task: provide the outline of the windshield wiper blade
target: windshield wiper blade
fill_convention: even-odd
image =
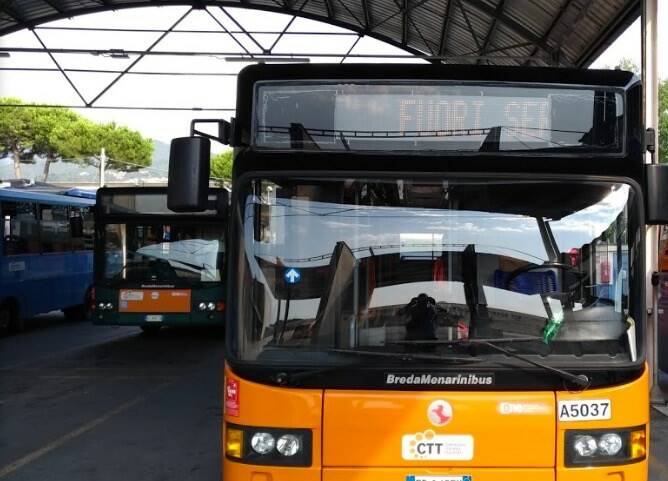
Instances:
[[[591,382],[588,376],[581,374],[577,375],[565,370],[550,366],[541,362],[535,361],[523,355],[514,352],[499,346],[491,342],[482,340],[478,340],[477,344],[486,346],[490,348],[506,355],[523,361],[536,367],[541,368],[556,375],[566,381],[571,382],[584,390],[590,386]]]
[[[462,364],[480,362],[484,360],[476,357],[465,357],[445,356],[417,353],[376,351],[353,349],[329,349],[325,352],[329,352],[345,354],[351,354],[369,357],[380,357],[398,359],[405,361],[423,360],[430,361],[436,361],[457,364],[461,363]]]
[[[542,337],[532,336],[508,338],[500,338],[496,339],[488,338],[447,340],[401,341],[394,343],[398,344],[425,345],[467,345],[471,346],[478,345],[483,345],[509,356],[523,361],[534,366],[550,372],[560,377],[566,381],[571,382],[579,387],[583,389],[587,389],[591,382],[587,375],[581,374],[577,375],[567,371],[547,365],[497,345],[498,342],[517,342],[542,341]]]
[[[398,341],[390,343],[391,344],[426,345],[445,345],[468,344],[479,344],[493,342],[510,342],[508,343],[517,342],[542,341],[542,338],[537,336],[524,336],[522,337],[494,338],[483,338],[440,340],[441,339],[433,340],[414,340]]]
[[[351,354],[363,357],[379,357],[399,359],[405,361],[422,360],[434,362],[440,362],[456,364],[470,364],[483,361],[483,359],[474,357],[461,357],[430,355],[415,353],[404,353],[375,351],[352,349],[327,349],[325,352],[341,354]],[[366,364],[363,358],[355,362],[321,368],[309,369],[292,374],[284,372],[280,372],[274,376],[275,383],[282,385],[292,385],[304,380],[323,374],[343,370],[354,367],[358,367]]]

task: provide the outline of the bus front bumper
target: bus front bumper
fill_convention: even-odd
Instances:
[[[357,467],[345,468],[298,468],[255,466],[225,460],[223,480],[246,481],[449,481],[642,481],[647,479],[647,461],[621,466],[596,467],[592,468],[516,468],[436,468],[432,469],[418,468],[414,469],[402,468],[361,468]]]

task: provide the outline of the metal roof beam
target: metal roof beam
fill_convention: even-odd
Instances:
[[[640,15],[642,9],[641,4],[645,4],[640,0],[629,0],[624,8],[602,32],[596,38],[591,41],[589,45],[576,59],[574,64],[578,66],[586,66],[592,63],[612,42],[616,37],[615,33],[623,31],[635,21]]]
[[[47,51],[47,53],[59,71],[64,77],[74,91],[81,100],[85,106],[89,105],[84,97],[74,83],[67,74],[62,68],[52,53]],[[32,30],[33,34],[44,49],[48,49],[44,43],[36,31]]]
[[[48,5],[55,10],[60,14],[63,15],[66,13],[62,6],[58,4],[59,3],[53,0],[41,0],[43,1]]]
[[[439,55],[444,55],[447,51],[446,47],[447,39],[449,32],[449,27],[451,23],[451,6],[455,0],[448,0],[447,3],[444,15],[443,23],[440,38]]]
[[[65,108],[74,109],[83,108],[101,110],[143,110],[166,111],[229,111],[234,112],[236,108],[223,108],[209,107],[205,108],[199,107],[178,107],[162,106],[158,107],[148,106],[99,106],[91,105],[83,106],[79,105],[49,104],[0,104],[0,108],[12,107],[33,108]]]
[[[409,0],[402,0],[402,7],[403,12],[402,17],[402,25],[401,42],[402,46],[407,44],[408,36],[408,21],[409,9],[408,11],[409,4]]]
[[[146,51],[142,53],[120,74],[111,81],[89,104],[90,107],[105,94],[110,89],[129,71],[139,62],[144,58],[146,54],[152,51],[155,46],[156,46],[194,10],[191,8],[175,21],[166,32],[162,34],[150,45]]]
[[[400,8],[396,11],[377,23],[372,26],[371,31],[377,28],[394,18],[398,15],[405,13],[405,10],[410,11],[420,6],[425,3],[431,0],[419,0],[412,5],[406,9]]]
[[[293,15],[289,22],[287,23],[282,32],[280,32],[278,36],[267,51],[264,53],[272,53],[274,48],[283,37],[292,24],[296,18],[297,17]]]
[[[529,30],[518,22],[509,17],[505,14],[496,14],[496,7],[492,7],[480,0],[463,0],[469,5],[481,12],[491,17],[496,18],[498,22],[499,22],[531,42],[539,48],[551,55],[555,52],[550,46],[546,44],[544,40],[534,34]]]
[[[346,11],[358,24],[360,27],[365,28],[365,25],[349,7],[345,4],[343,0],[338,0],[338,2]]]
[[[13,18],[22,27],[28,29],[32,29],[34,26],[34,24],[26,19],[26,17],[14,7],[11,3],[3,2],[2,8],[2,12],[9,17]]]
[[[543,42],[547,42],[553,30],[558,25],[566,11],[570,8],[574,0],[567,0],[562,6],[556,16],[553,20],[545,33],[541,39]],[[538,49],[534,48],[530,56],[532,57],[536,55]],[[528,65],[531,61],[527,61],[524,65]]]
[[[136,70],[127,72],[125,75],[165,76],[211,76],[236,77],[238,73],[214,72],[188,72],[166,71],[139,71]],[[39,67],[0,67],[0,71],[48,72],[60,72],[59,68]],[[111,69],[88,69],[66,68],[62,68],[63,72],[86,73],[95,73],[118,74],[123,73],[123,70]]]
[[[504,9],[506,0],[500,0],[497,6],[495,11],[495,15],[493,19],[487,34],[483,42],[482,47],[478,53],[481,55],[485,55],[489,44],[493,36],[497,23],[497,17],[503,14]],[[480,62],[478,59],[478,65]]]
[[[208,15],[212,18],[215,23],[219,25],[224,32],[228,34],[231,39],[243,50],[249,55],[253,55],[235,36],[231,34],[227,28],[207,9],[204,9]],[[248,34],[242,26],[238,24],[234,18],[221,6],[220,9],[230,20],[234,22],[237,27],[243,32],[259,47],[261,52],[266,53],[264,48],[251,36]]]
[[[346,60],[362,37],[363,36],[359,35],[348,50],[339,63],[343,64],[345,60]]]
[[[460,9],[467,25],[467,27],[479,51],[481,49],[481,45],[479,41],[476,33],[468,16],[468,14],[461,0],[457,0]]]
[[[455,60],[460,61],[481,58],[487,60],[498,60],[500,57],[486,57],[466,55],[432,55],[421,53],[412,54],[408,51],[404,54],[350,54],[349,58],[386,59],[422,59],[431,61],[444,60]],[[154,56],[196,57],[200,56],[211,57],[237,57],[241,58],[245,55],[238,52],[212,51],[164,51],[142,50],[122,50],[119,51],[129,55]],[[60,54],[87,54],[102,55],[118,53],[118,50],[105,50],[80,48],[74,49],[52,48],[10,47],[3,47],[1,51],[10,52],[37,53],[44,53],[48,52]],[[316,53],[290,52],[278,54],[267,54],[262,57],[275,57],[279,58],[302,57],[325,58],[336,58],[341,57],[341,53]],[[526,60],[531,58],[525,55],[503,57],[505,59],[518,60]],[[527,44],[518,44],[507,48],[517,48]],[[253,62],[252,58],[248,56],[248,61]],[[122,71],[127,74],[127,70]]]
[[[365,31],[369,31],[371,23],[371,16],[368,1],[370,0],[362,0],[362,5],[364,16],[364,24]]]
[[[327,13],[328,18],[333,19],[334,19],[334,10],[332,2],[332,0],[324,0],[325,5]]]

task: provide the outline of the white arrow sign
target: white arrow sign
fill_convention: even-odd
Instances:
[[[285,272],[284,277],[287,283],[292,284],[299,282],[301,275],[298,270],[294,269],[295,268],[290,268]]]

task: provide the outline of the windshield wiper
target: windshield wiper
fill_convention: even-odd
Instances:
[[[473,357],[463,357],[445,356],[417,353],[377,351],[353,349],[341,349],[336,348],[326,350],[326,352],[346,354],[350,354],[368,357],[379,357],[397,359],[404,361],[418,361],[422,360],[443,362],[455,364],[462,364],[480,362],[484,359]]]
[[[404,361],[421,361],[440,362],[446,364],[470,364],[483,361],[483,359],[474,357],[465,357],[443,356],[413,353],[388,352],[353,349],[326,349],[324,352],[340,354],[350,354],[363,357],[355,362],[345,364],[305,370],[297,373],[291,374],[284,372],[280,372],[275,375],[274,379],[277,384],[284,385],[295,384],[299,382],[319,375],[365,365],[365,357],[378,357],[398,359]]]
[[[588,388],[591,383],[591,381],[588,376],[581,374],[577,375],[567,371],[557,368],[548,365],[531,359],[522,355],[501,347],[491,342],[482,340],[478,340],[477,344],[483,345],[509,356],[523,361],[534,366],[541,368],[554,374],[562,378],[563,380],[571,382],[584,390]]]
[[[482,338],[474,339],[442,340],[408,341],[400,341],[395,344],[437,345],[466,345],[470,346],[481,345],[485,346],[511,357],[518,359],[552,373],[566,381],[571,382],[584,390],[588,388],[591,382],[587,375],[581,374],[577,375],[567,371],[547,365],[520,354],[499,346],[494,343],[503,342],[517,342],[542,341],[542,338],[535,336],[526,336],[528,337],[486,339]]]

